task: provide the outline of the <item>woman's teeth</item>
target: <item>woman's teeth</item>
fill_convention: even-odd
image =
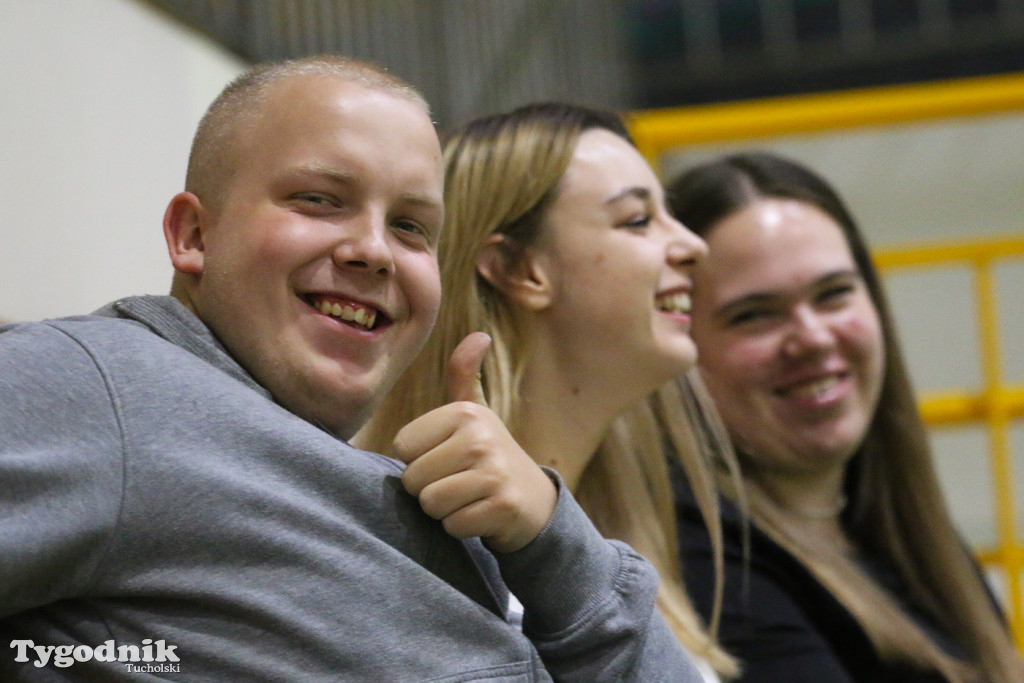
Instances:
[[[691,300],[689,294],[685,293],[679,293],[670,295],[660,296],[656,298],[656,305],[659,310],[671,313],[689,313],[691,308]]]
[[[817,396],[830,390],[838,384],[839,378],[834,376],[801,385],[790,390],[789,394],[794,397],[799,398],[807,398]]]

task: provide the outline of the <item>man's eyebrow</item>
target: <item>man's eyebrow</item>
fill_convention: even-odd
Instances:
[[[647,202],[651,197],[652,193],[647,187],[635,186],[629,187],[617,193],[605,201],[606,205],[612,204],[629,197],[634,197]]]
[[[298,166],[289,170],[286,175],[294,177],[320,177],[339,184],[348,185],[357,183],[360,174],[354,173],[327,166],[314,165]],[[401,195],[402,201],[434,210],[443,211],[443,200],[429,194],[417,192],[408,192]]]
[[[298,178],[308,178],[317,177],[341,184],[353,184],[357,179],[357,174],[337,169],[332,167],[316,165],[302,165],[286,169],[282,175],[283,177]]]
[[[421,206],[427,209],[438,211],[443,211],[443,202],[435,197],[427,194],[417,193],[406,193],[402,195],[402,200],[407,203]]]

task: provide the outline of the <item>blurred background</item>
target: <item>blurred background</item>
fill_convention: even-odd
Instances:
[[[377,61],[419,87],[431,102],[438,127],[538,99],[561,99],[632,112],[768,100],[797,94],[826,97],[834,92],[1024,72],[1024,0],[75,0],[4,0],[0,5],[1,93],[0,118],[0,318],[23,319],[80,312],[130,291],[164,291],[169,273],[158,229],[164,204],[181,186],[192,131],[206,105],[228,80],[252,62],[323,52],[338,52]],[[738,139],[695,140],[680,148],[658,150],[660,169],[667,177],[690,162],[732,146],[767,145],[812,163],[835,182],[850,201],[876,246],[1019,231],[1022,226],[1024,109],[1002,108],[966,116],[867,122],[857,126]]]
[[[0,10],[0,271],[0,320],[26,320],[87,312],[121,295],[167,292],[170,275],[160,225],[167,200],[182,187],[191,134],[205,107],[230,79],[252,62],[324,52],[342,53],[379,62],[424,91],[439,127],[539,99],[560,99],[621,110],[638,132],[652,115],[671,131],[644,149],[665,179],[693,163],[734,148],[766,147],[808,163],[833,181],[862,225],[886,270],[898,323],[923,403],[929,402],[942,477],[958,522],[972,545],[989,560],[994,583],[1008,599],[1019,603],[1024,551],[1018,542],[1024,499],[1024,314],[1024,0],[75,0],[1,0]],[[899,267],[922,250],[980,245],[999,248],[934,267]],[[870,104],[885,111],[850,120],[819,115],[823,107],[846,102]],[[713,135],[694,134],[687,126],[720,114],[742,124]],[[964,106],[980,84],[992,84],[979,104]]]

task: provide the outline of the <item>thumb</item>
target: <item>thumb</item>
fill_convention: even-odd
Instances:
[[[467,401],[487,406],[481,382],[481,371],[483,360],[491,343],[491,337],[484,332],[471,332],[460,343],[453,352],[448,363],[446,377],[448,402]]]

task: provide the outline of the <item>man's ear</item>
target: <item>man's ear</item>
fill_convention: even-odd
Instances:
[[[477,257],[476,271],[486,280],[520,306],[530,311],[537,312],[548,308],[553,301],[555,280],[552,265],[540,252],[529,248],[524,249],[515,263],[509,263],[501,248],[501,243],[505,238],[501,235],[492,235]]]
[[[181,273],[199,275],[203,272],[204,262],[204,249],[203,234],[207,227],[207,213],[197,196],[189,192],[180,192],[172,198],[165,211],[163,225],[165,238],[171,262],[175,270]]]

